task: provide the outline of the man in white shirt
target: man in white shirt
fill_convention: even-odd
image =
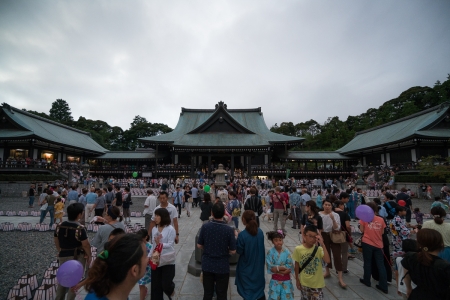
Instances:
[[[156,196],[153,195],[153,191],[150,189],[146,191],[148,196],[146,199],[144,205],[144,209],[143,214],[145,218],[145,228],[149,228],[151,220],[153,215],[153,211],[154,211],[157,205],[157,200]]]
[[[159,208],[165,208],[168,210],[171,220],[171,225],[175,228],[176,234],[175,243],[178,244],[179,240],[178,219],[178,213],[176,207],[168,202],[168,193],[164,191],[161,191],[159,196],[160,204],[153,211],[150,226],[148,229],[148,232],[151,233],[153,228],[156,224],[154,220],[155,215],[154,211]]]

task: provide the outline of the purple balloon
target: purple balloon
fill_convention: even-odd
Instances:
[[[356,208],[356,216],[361,220],[365,222],[372,222],[374,218],[375,215],[373,210],[367,205],[361,205]]]
[[[74,286],[79,283],[83,275],[83,266],[79,261],[75,260],[69,260],[61,265],[58,270],[56,276],[58,281],[61,286],[70,288]]]

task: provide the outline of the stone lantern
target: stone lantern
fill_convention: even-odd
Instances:
[[[360,161],[358,161],[358,165],[356,166],[358,178],[356,184],[356,186],[363,189],[367,188],[363,179],[363,167]]]
[[[215,185],[217,188],[222,187],[226,187],[225,174],[227,174],[227,171],[223,169],[223,165],[219,163],[218,168],[216,171],[212,172],[215,176]]]

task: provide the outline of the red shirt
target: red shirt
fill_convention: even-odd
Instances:
[[[274,209],[284,209],[283,202],[287,202],[286,201],[283,194],[281,193],[275,193],[272,197],[272,201],[274,205]]]

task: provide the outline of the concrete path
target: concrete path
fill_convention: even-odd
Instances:
[[[176,286],[174,299],[186,300],[193,299],[202,299],[203,295],[203,287],[199,278],[187,273],[187,268],[189,260],[195,248],[195,237],[201,225],[199,218],[200,212],[200,208],[193,208],[191,217],[187,217],[185,210],[179,220],[180,243],[175,248],[177,252],[176,267],[176,274],[174,280]],[[359,282],[359,278],[363,275],[363,265],[362,261],[356,259],[348,262],[348,267],[349,273],[344,275],[344,279],[348,286],[346,290],[341,289],[338,284],[337,277],[333,269],[331,278],[325,279],[326,287],[324,290],[325,295],[325,299],[372,299],[376,300],[389,299],[401,299],[396,293],[395,281],[389,287],[389,294],[385,294],[375,288],[376,282],[372,280],[372,287],[367,287]],[[299,243],[298,231],[291,228],[292,224],[289,220],[286,226],[287,234],[285,241],[285,246],[292,252]],[[27,222],[35,224],[39,221],[39,217],[14,217],[0,216],[0,223],[5,222],[9,222],[14,223],[16,228],[18,223],[23,222]],[[238,294],[234,282],[235,278],[231,276],[228,293],[228,299],[242,299]],[[267,219],[261,222],[261,229],[265,232],[269,231],[273,229],[273,222],[268,223]],[[139,289],[137,284],[130,294],[129,300],[139,300]],[[144,218],[132,218],[133,223],[144,223]],[[273,246],[266,238],[265,243],[266,252]],[[295,290],[295,299],[300,299],[300,291]],[[270,275],[266,275],[266,282],[268,283],[270,279]],[[241,223],[238,228],[245,229]],[[268,288],[266,284],[266,294]],[[86,294],[83,290],[82,295]],[[49,221],[47,217],[46,222]]]

